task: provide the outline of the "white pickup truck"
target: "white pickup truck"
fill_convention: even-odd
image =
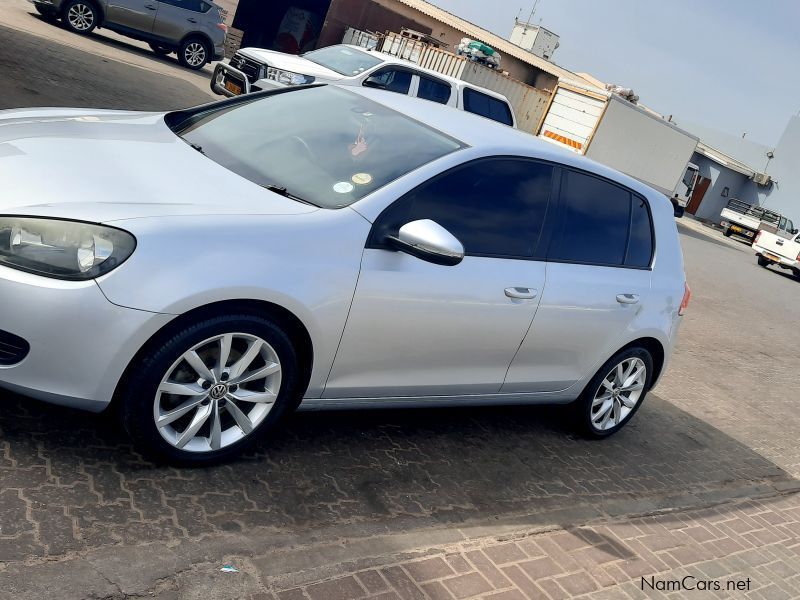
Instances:
[[[800,235],[796,232],[792,235],[779,231],[775,233],[764,230],[759,230],[751,247],[756,251],[758,264],[763,267],[767,267],[772,264],[791,271],[800,280]]]
[[[797,233],[791,220],[780,214],[756,205],[752,205],[737,199],[730,199],[720,215],[723,233],[726,237],[737,235],[752,240],[760,230],[765,229],[772,231],[783,232],[792,235]]]

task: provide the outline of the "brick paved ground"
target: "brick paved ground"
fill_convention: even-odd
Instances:
[[[491,600],[558,599],[572,597],[607,599],[635,599],[647,597],[710,597],[732,597],[759,599],[800,598],[800,495],[794,494],[763,501],[747,501],[706,509],[573,528],[541,534],[508,536],[504,539],[486,538],[426,551],[427,556],[349,572],[345,569],[331,577],[299,587],[286,587],[279,578],[262,580],[265,590],[250,596],[250,600],[322,600],[371,598],[383,600],[459,600],[469,598]]]

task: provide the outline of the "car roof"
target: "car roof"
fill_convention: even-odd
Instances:
[[[437,79],[447,82],[459,88],[469,88],[474,89],[510,104],[508,98],[503,94],[487,88],[461,80],[456,78],[421,66],[417,63],[375,50],[353,45],[341,44],[344,46],[367,53],[383,60],[384,64],[404,66],[425,74]]]
[[[559,147],[535,136],[484,117],[433,102],[379,89],[337,86],[370,99],[433,128],[470,146],[487,150],[487,154],[525,156],[567,165],[605,177],[647,196],[663,195],[640,181],[590,159]]]

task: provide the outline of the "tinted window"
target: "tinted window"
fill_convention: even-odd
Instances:
[[[385,70],[381,69],[367,79],[365,85],[370,86],[379,87],[388,91],[404,94],[408,94],[410,88],[412,76],[410,72],[402,70],[387,69]]]
[[[464,88],[464,107],[465,111],[477,114],[493,120],[511,126],[513,125],[512,115],[508,106],[505,102],[477,91],[470,88]]]
[[[210,5],[202,0],[159,0],[163,3],[172,5],[178,7],[196,12],[204,12],[209,11]]]
[[[638,196],[632,196],[631,221],[630,234],[625,265],[639,267],[648,267],[651,263],[653,248],[652,230],[651,219],[646,201]]]
[[[419,76],[419,87],[417,97],[443,104],[448,104],[451,94],[451,85],[425,76]]]
[[[444,227],[461,241],[467,254],[525,258],[533,256],[541,231],[549,200],[553,167],[531,161],[515,159],[492,159],[467,164],[423,185],[396,202],[378,218],[370,240],[370,247],[381,247],[385,234],[396,235],[399,227],[414,220],[431,219]]]
[[[622,265],[625,259],[631,211],[631,194],[624,189],[595,177],[572,171],[564,171],[561,184],[561,218],[558,232],[553,239],[548,257],[552,259],[606,265]]]

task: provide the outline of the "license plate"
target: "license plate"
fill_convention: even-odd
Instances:
[[[230,92],[239,96],[242,92],[242,86],[236,84],[229,80],[225,80],[225,89]]]
[[[733,225],[732,227],[731,225],[731,230],[732,230],[738,233],[742,233],[743,231],[743,229],[737,226]]]
[[[780,262],[780,258],[779,257],[769,253],[764,253],[764,256],[768,259],[775,262]]]

